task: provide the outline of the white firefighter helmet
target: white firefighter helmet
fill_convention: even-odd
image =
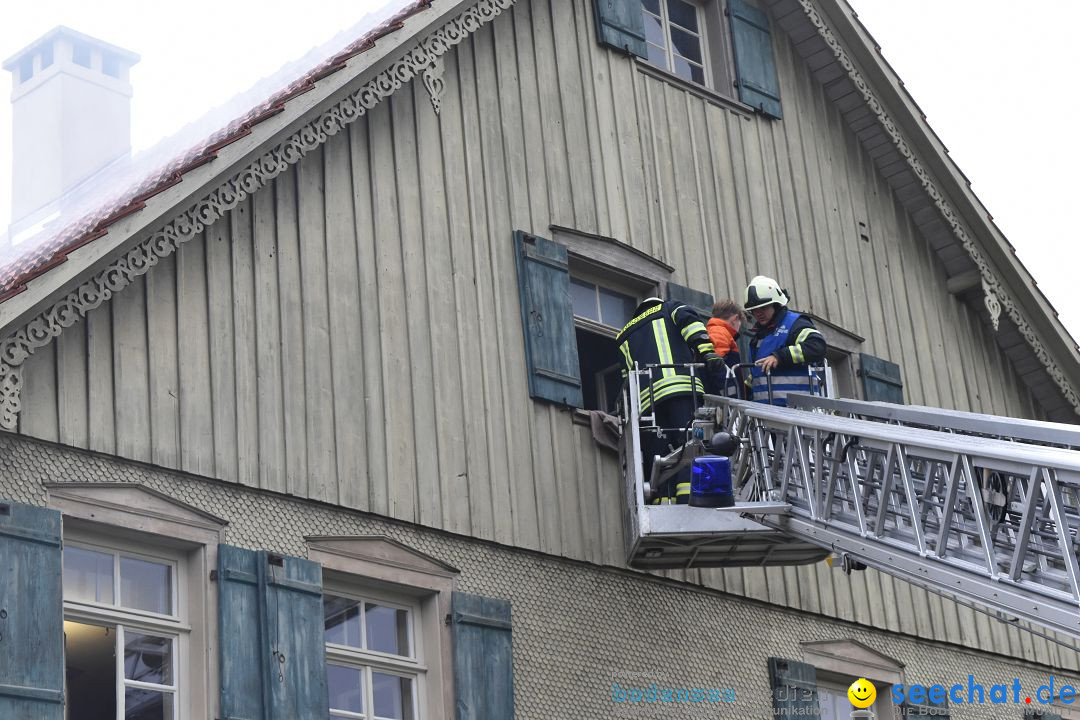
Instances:
[[[746,289],[744,306],[747,310],[751,310],[767,306],[775,303],[785,307],[788,302],[787,296],[775,279],[760,275],[753,278]]]

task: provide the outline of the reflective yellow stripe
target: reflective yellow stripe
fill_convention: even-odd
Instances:
[[[660,364],[673,364],[673,358],[669,342],[666,326],[666,321],[662,319],[652,321],[654,336],[657,345],[659,360]],[[666,378],[674,376],[677,374],[674,368],[664,368],[661,375]]]
[[[704,354],[710,352],[714,352],[714,346],[710,343],[703,343],[697,346],[697,350],[700,354]]]
[[[707,334],[706,326],[699,321],[696,321],[689,324],[680,330],[683,338],[688,341],[695,335],[700,334]]]
[[[627,369],[632,371],[633,367],[633,362],[629,351],[628,344],[628,340],[619,345],[619,349],[623,355],[626,362]]]
[[[802,331],[801,331],[796,339],[796,344],[800,344],[804,342],[810,336],[817,333],[816,329],[812,328],[806,328]]]
[[[678,483],[676,486],[676,497],[684,495],[689,495],[691,491],[690,484],[691,483],[686,482],[682,483]]]
[[[691,391],[690,377],[681,375],[659,380],[653,384],[651,388],[646,387],[642,391],[640,397],[640,408],[642,412],[646,411],[654,400],[658,401],[677,393],[687,393]],[[704,387],[700,378],[695,378],[693,386],[697,392],[704,393]]]

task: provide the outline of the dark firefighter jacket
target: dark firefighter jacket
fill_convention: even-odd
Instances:
[[[639,304],[634,316],[619,333],[616,342],[625,362],[627,370],[633,369],[635,361],[640,366],[652,364],[674,365],[699,362],[706,353],[713,352],[713,345],[704,325],[695,311],[686,305],[673,301],[651,299]],[[702,371],[697,369],[692,382],[689,369],[681,367],[653,370],[651,384],[645,376],[640,381],[641,394],[640,409],[645,413],[652,404],[673,396],[695,392],[703,393]]]

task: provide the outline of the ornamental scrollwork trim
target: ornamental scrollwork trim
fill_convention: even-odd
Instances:
[[[961,223],[958,213],[939,190],[928,172],[919,160],[884,107],[815,6],[813,0],[798,0],[804,13],[833,54],[890,139],[969,256],[979,269],[982,281],[985,305],[990,313],[994,330],[998,329],[1002,307],[1076,413],[1080,415],[1080,397],[1036,335],[1030,323],[998,279],[987,259]]]
[[[446,86],[444,78],[445,68],[445,64],[442,56],[438,56],[424,71],[422,78],[424,86],[428,93],[431,101],[432,107],[436,115],[440,113],[443,96],[445,92]]]
[[[516,0],[480,0],[416,43],[395,62],[226,181],[201,200],[138,243],[119,258],[0,342],[0,429],[15,430],[20,407],[21,366],[32,353],[43,347],[155,265],[218,220],[244,200],[413,79],[423,75],[426,88],[431,92],[426,75],[433,67],[442,67],[441,57],[470,35],[513,6]],[[441,87],[442,75],[440,70],[436,79]]]

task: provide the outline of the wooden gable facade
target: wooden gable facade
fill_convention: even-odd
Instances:
[[[777,276],[792,292],[795,306],[824,320],[852,359],[860,352],[901,366],[904,399],[919,404],[1036,418],[1050,415],[1007,352],[1002,351],[980,305],[949,289],[950,269],[817,74],[821,66],[803,57],[806,23],[784,29],[777,5],[760,4],[770,19],[782,117],[771,117],[715,89],[700,88],[597,42],[595,7],[584,0],[510,0],[443,55],[437,81],[408,83],[262,186],[24,360],[17,433],[277,493],[296,496],[595,564],[623,567],[622,488],[617,459],[573,410],[531,399],[513,239],[516,230],[573,244],[577,258],[635,257],[656,270],[658,285],[669,281],[717,296],[738,296],[749,276]],[[699,571],[672,577],[790,608],[1063,667],[1078,668],[1077,657],[1044,640],[874,571],[847,576],[824,566]]]

